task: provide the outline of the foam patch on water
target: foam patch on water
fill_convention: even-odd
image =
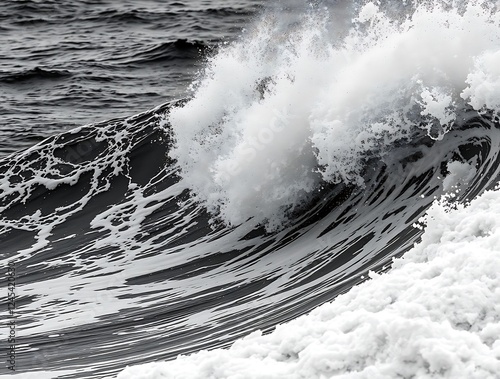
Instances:
[[[363,174],[366,157],[384,158],[395,142],[410,141],[415,132],[423,130],[436,140],[443,139],[450,129],[463,122],[466,108],[482,111],[486,108],[497,110],[500,106],[500,84],[498,72],[500,65],[500,16],[490,1],[470,1],[459,8],[434,4],[406,9],[404,15],[370,1],[357,11],[347,31],[334,22],[336,9],[314,8],[305,14],[295,27],[284,30],[277,14],[267,15],[237,42],[224,47],[210,60],[201,78],[194,86],[193,98],[183,106],[173,110],[166,121],[171,124],[175,145],[171,153],[181,167],[184,180],[196,198],[228,225],[238,224],[250,218],[267,223],[269,229],[284,222],[287,214],[309,199],[323,182],[363,185]]]
[[[443,190],[448,191],[455,190],[461,187],[466,187],[473,179],[477,172],[475,164],[464,163],[456,161],[451,161],[453,162],[448,162],[447,167],[449,173],[443,181]]]

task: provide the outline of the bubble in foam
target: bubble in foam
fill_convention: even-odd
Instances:
[[[460,7],[428,2],[423,6],[389,8],[370,1],[361,7],[347,30],[340,33],[335,23],[335,6],[326,13],[323,8],[306,12],[285,29],[277,14],[267,14],[238,41],[223,48],[211,58],[191,100],[171,112],[167,120],[171,125],[175,145],[171,152],[181,168],[183,179],[196,198],[227,224],[236,225],[251,218],[271,229],[285,223],[287,215],[309,199],[322,181],[363,185],[363,166],[367,156],[383,159],[395,142],[409,141],[416,131],[423,130],[436,139],[442,139],[468,107],[497,109],[500,105],[500,87],[497,73],[500,61],[500,18],[493,5],[486,1],[469,1]]]

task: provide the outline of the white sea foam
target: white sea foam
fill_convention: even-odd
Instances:
[[[371,1],[362,6],[347,30],[336,21],[336,9],[312,9],[292,28],[283,28],[278,14],[267,15],[238,41],[225,47],[209,61],[205,72],[195,86],[193,97],[187,104],[172,111],[167,120],[171,124],[176,145],[170,154],[178,161],[185,182],[193,191],[195,197],[228,224],[233,225],[252,217],[258,222],[267,222],[270,229],[283,222],[288,211],[298,206],[316,189],[321,181],[363,184],[362,173],[364,160],[368,154],[384,158],[395,141],[408,140],[417,128],[425,130],[435,139],[442,139],[450,128],[462,121],[464,109],[468,106],[480,111],[486,108],[497,110],[500,106],[500,15],[490,1],[470,1],[457,8],[438,1],[414,8],[407,6],[405,15]]]
[[[472,180],[477,172],[477,170],[474,164],[464,163],[456,161],[448,162],[447,167],[449,174],[444,178],[443,183],[443,187],[445,191],[449,192],[455,189],[467,187],[467,186]]]

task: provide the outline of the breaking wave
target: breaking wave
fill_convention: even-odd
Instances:
[[[473,1],[454,4],[430,3],[394,7],[372,3],[311,8],[302,16],[284,20],[280,13],[266,14],[236,42],[224,45],[208,59],[207,66],[193,85],[191,98],[167,103],[140,114],[88,125],[51,137],[26,150],[0,159],[0,265],[14,264],[18,275],[17,290],[19,344],[15,360],[24,373],[47,371],[63,378],[101,378],[131,365],[229,345],[237,339],[259,329],[267,333],[281,323],[297,318],[364,281],[370,271],[388,271],[393,261],[413,247],[424,231],[415,225],[435,200],[445,194],[449,207],[461,207],[497,185],[500,171],[500,133],[498,114],[500,103],[500,14],[490,2]],[[146,58],[162,57],[171,45],[158,45]],[[190,55],[199,46],[181,43]]]
[[[172,125],[176,145],[171,155],[180,165],[185,183],[210,210],[229,225],[237,225],[250,218],[266,223],[270,229],[277,227],[328,183],[365,186],[368,162],[391,160],[395,147],[419,144],[423,134],[434,140],[444,140],[450,131],[465,127],[470,120],[487,111],[497,111],[499,106],[500,16],[492,2],[474,1],[455,7],[438,2],[406,8],[404,13],[394,13],[395,9],[369,2],[362,6],[343,9],[343,15],[352,13],[352,22],[348,27],[333,20],[335,15],[324,7],[313,8],[289,28],[276,13],[267,15],[238,42],[225,47],[209,60],[206,70],[194,86],[192,100],[170,112],[168,123]]]

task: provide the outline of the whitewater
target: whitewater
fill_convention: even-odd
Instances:
[[[270,229],[282,224],[287,214],[295,210],[326,182],[362,185],[365,162],[370,158],[384,159],[394,145],[411,141],[419,130],[423,130],[433,139],[441,140],[453,126],[458,127],[479,112],[498,109],[500,17],[490,2],[472,2],[463,8],[427,3],[401,13],[395,18],[370,1],[361,8],[347,30],[330,20],[328,9],[312,10],[290,30],[275,14],[266,17],[240,40],[210,59],[202,79],[193,85],[196,89],[192,99],[185,105],[172,111],[168,119],[177,143],[171,154],[182,168],[184,180],[202,202],[228,225],[237,225],[251,218],[259,222],[267,222]]]

